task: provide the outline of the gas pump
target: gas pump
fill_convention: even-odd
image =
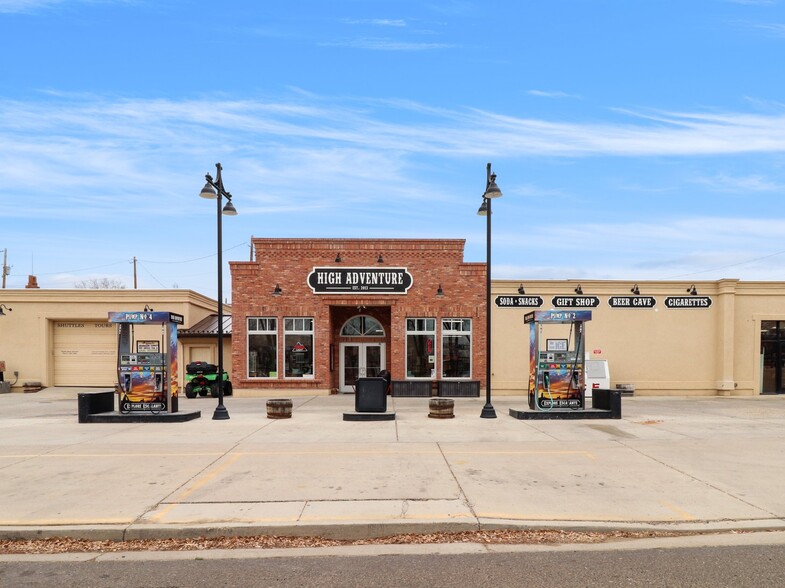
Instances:
[[[150,413],[156,414],[162,411],[177,412],[178,408],[177,397],[178,390],[177,375],[177,325],[184,324],[182,315],[166,312],[109,312],[109,322],[118,323],[118,359],[117,368],[119,392],[121,396],[119,404],[121,412]],[[143,338],[137,338],[135,331],[137,327],[143,332]],[[160,332],[156,333],[155,325],[160,326]]]
[[[525,315],[524,322],[530,326],[530,345],[529,362],[530,370],[528,390],[529,409],[539,411],[547,411],[555,409],[585,409],[585,370],[584,323],[591,320],[591,311],[551,311],[534,311]],[[546,348],[541,349],[543,325],[569,325],[569,333],[567,338],[550,338],[545,340]]]

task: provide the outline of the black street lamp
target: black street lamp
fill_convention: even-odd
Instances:
[[[493,198],[502,197],[502,192],[495,183],[496,175],[491,172],[491,163],[487,163],[486,187],[483,197],[483,202],[477,213],[481,216],[486,216],[486,264],[487,268],[486,279],[486,402],[481,413],[481,418],[498,418],[491,402],[491,223],[492,209],[491,202]]]
[[[231,201],[232,197],[224,188],[221,175],[222,167],[220,163],[216,163],[216,177],[215,182],[209,173],[205,175],[206,183],[199,195],[203,198],[217,200],[217,257],[218,279],[217,286],[218,308],[218,376],[217,380],[218,388],[218,404],[213,415],[213,420],[225,420],[230,418],[228,412],[223,403],[223,316],[222,267],[222,215],[235,216],[237,212]],[[222,200],[224,196],[228,201],[222,210]]]

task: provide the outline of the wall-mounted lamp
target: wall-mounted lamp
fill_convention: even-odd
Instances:
[[[5,309],[9,311],[12,311],[13,309],[4,304],[0,304],[0,316],[5,316],[6,313],[2,310]]]
[[[525,290],[523,284],[521,284],[518,289],[518,293],[519,295],[523,295],[525,294]]]
[[[437,297],[443,297],[444,295],[444,294],[441,283],[440,285],[439,283],[436,294]]]
[[[640,295],[640,290],[638,284],[636,283],[631,289],[630,291],[634,294],[636,295]]]
[[[279,285],[277,283],[273,291],[273,296],[277,297],[281,296],[282,292],[282,290]]]
[[[340,252],[336,255],[335,262],[336,263],[340,263],[342,262],[342,258]]]
[[[379,254],[378,259],[377,257],[377,262],[381,264],[382,263],[384,263],[384,260],[382,254]]]
[[[148,305],[145,305],[144,310],[144,312],[153,312],[154,310],[153,308]]]
[[[574,292],[578,295],[583,295],[583,292],[581,284],[578,284],[574,290]]]
[[[687,292],[691,295],[697,295],[698,293],[695,284],[692,284],[691,286],[687,288]]]

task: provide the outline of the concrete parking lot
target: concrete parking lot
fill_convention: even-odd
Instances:
[[[622,419],[593,421],[523,421],[509,417],[509,410],[527,408],[524,397],[494,397],[498,419],[479,418],[485,398],[456,398],[454,419],[429,419],[427,398],[389,398],[387,409],[396,413],[395,421],[347,423],[341,416],[355,407],[353,395],[295,397],[292,419],[267,419],[265,398],[226,398],[230,420],[213,421],[214,398],[180,399],[180,410],[202,410],[202,418],[183,423],[77,423],[77,388],[50,388],[34,394],[0,394],[0,539],[58,536],[113,539],[268,534],[355,538],[403,533],[492,528],[544,528],[700,531],[785,528],[785,457],[785,397],[624,397]]]

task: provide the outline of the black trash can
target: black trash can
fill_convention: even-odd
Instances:
[[[386,381],[386,394],[389,395],[391,394],[391,376],[390,372],[386,370],[382,370],[377,377],[382,378]]]
[[[355,412],[386,412],[387,408],[387,397],[386,393],[388,384],[386,378],[360,378],[356,380],[355,387]]]

